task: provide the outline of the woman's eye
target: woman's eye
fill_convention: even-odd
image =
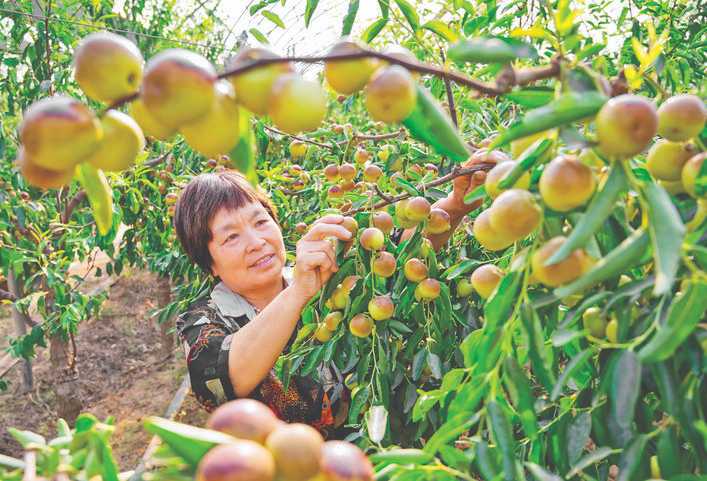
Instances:
[[[268,222],[267,219],[262,219],[256,222],[256,226],[260,226],[266,224]]]
[[[227,242],[236,239],[238,236],[238,234],[232,233],[234,234],[230,234],[226,239]]]

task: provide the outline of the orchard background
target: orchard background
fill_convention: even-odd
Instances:
[[[203,427],[204,415],[180,402],[184,395],[182,356],[171,332],[174,316],[210,288],[210,282],[182,254],[170,223],[179,189],[200,172],[237,168],[270,193],[278,211],[289,253],[309,224],[328,211],[352,216],[360,242],[339,248],[341,271],[305,310],[297,346],[277,363],[281,377],[311,373],[323,362],[339,368],[353,396],[348,421],[358,431],[349,439],[367,452],[380,480],[505,479],[701,479],[707,472],[707,425],[704,414],[707,291],[705,234],[707,171],[704,161],[705,31],[704,5],[698,1],[437,1],[381,0],[377,2],[265,1],[234,5],[223,2],[79,1],[3,2],[1,13],[0,260],[4,355],[0,360],[0,474],[1,478],[127,479],[147,447],[147,434],[132,439],[120,416],[136,414],[116,399],[163,398],[163,402],[137,407],[137,417],[164,414]],[[49,177],[27,175],[22,159],[23,119],[36,101],[59,94],[75,98],[104,119],[109,108],[131,114],[132,95],[100,102],[77,82],[72,62],[82,38],[107,30],[134,42],[146,61],[170,47],[202,54],[235,90],[237,123],[222,132],[233,144],[226,151],[207,154],[186,132],[155,137],[138,118],[146,141],[119,172],[103,172],[77,153],[86,147],[75,137],[50,147],[58,163],[60,148],[75,149],[77,166],[59,188],[38,189]],[[273,110],[258,113],[236,80],[259,70],[232,62],[233,55],[257,45],[297,59],[292,66],[304,75],[302,95],[288,98],[284,111],[299,112],[294,121]],[[147,452],[155,478],[192,478],[205,451],[230,439],[150,418],[145,427],[165,441],[160,450]],[[465,196],[481,205],[466,216],[446,246],[436,253],[423,242],[423,231],[444,230],[445,218],[429,214],[429,204],[448,195],[455,177],[513,160],[495,173],[496,189],[514,188],[501,195],[489,182]],[[363,45],[352,52],[358,73],[380,68],[361,92],[336,93],[320,68],[327,55],[352,55],[328,49],[344,34]],[[398,74],[395,100],[407,91],[401,118],[387,118],[376,107],[374,84],[383,68]],[[397,227],[417,229],[397,246],[387,237],[387,216],[375,212],[387,211]],[[164,393],[136,379],[135,372],[160,377]],[[393,275],[383,273],[381,248],[393,259]],[[693,94],[685,104],[665,102],[680,94]],[[470,157],[480,163],[469,171],[459,165]],[[548,257],[564,266],[550,272]],[[386,233],[380,245],[372,226]]]

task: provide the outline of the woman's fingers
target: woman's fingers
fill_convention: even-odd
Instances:
[[[323,252],[328,258],[334,270],[338,270],[336,260],[336,256],[333,244],[327,240],[320,241],[306,241],[298,243],[298,259],[300,254],[304,255],[308,253],[317,252]]]
[[[302,257],[298,256],[297,264],[302,266],[303,270],[314,270],[318,268],[323,272],[332,271],[335,265],[326,253],[321,251],[310,251],[303,253]]]
[[[317,241],[322,240],[328,237],[334,237],[344,241],[350,241],[352,234],[346,228],[339,224],[335,223],[317,222],[312,227],[306,235],[302,237],[302,240],[309,241]]]

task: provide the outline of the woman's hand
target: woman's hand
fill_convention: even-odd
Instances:
[[[309,230],[298,242],[296,246],[296,260],[292,287],[305,302],[312,298],[323,286],[338,269],[335,252],[335,243],[328,238],[336,238],[342,241],[349,241],[352,235],[342,224],[344,217],[340,215],[328,215],[316,221]]]
[[[468,204],[464,202],[464,197],[476,188],[484,183],[486,178],[486,171],[478,171],[471,174],[457,177],[453,181],[453,187],[452,191],[449,195],[449,199],[451,203],[450,208],[464,215],[473,210],[478,206],[478,202],[473,202]],[[461,165],[461,168],[468,168],[480,163],[487,162],[485,156],[472,156],[472,158]]]

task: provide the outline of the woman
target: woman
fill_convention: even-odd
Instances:
[[[199,402],[209,410],[228,400],[240,397],[252,397],[268,404],[279,417],[289,422],[305,422],[317,428],[327,437],[341,436],[334,431],[346,421],[348,399],[339,374],[322,368],[315,378],[293,377],[286,391],[273,369],[279,356],[288,350],[295,337],[302,309],[338,269],[334,249],[327,239],[333,237],[343,241],[350,241],[351,233],[341,225],[344,216],[330,214],[318,220],[296,245],[296,270],[286,267],[286,254],[282,234],[273,206],[265,194],[255,188],[240,174],[233,170],[195,176],[184,189],[177,203],[174,222],[178,237],[186,253],[207,273],[219,281],[209,296],[196,301],[177,321],[177,331],[185,347],[192,390]],[[479,172],[471,176],[455,178],[453,191],[434,205],[450,213],[453,228],[476,206],[464,204],[464,195],[484,181],[485,173]],[[436,249],[445,243],[451,234],[451,230],[444,234],[429,237]]]

